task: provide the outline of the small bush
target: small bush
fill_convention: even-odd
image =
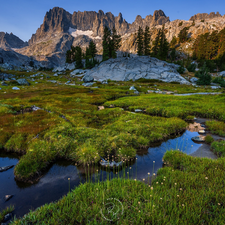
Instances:
[[[183,74],[185,70],[184,66],[182,64],[177,70],[178,73]]]
[[[204,20],[199,21],[202,22],[204,22]]]
[[[206,135],[205,140],[205,141],[207,144],[211,144],[214,140],[212,136],[210,135]]]
[[[217,83],[221,85],[221,87],[225,87],[225,81],[222,76],[221,77],[217,77],[212,80],[213,83]]]
[[[181,21],[178,26],[182,26],[183,22],[184,21]]]
[[[190,64],[187,66],[187,70],[190,72],[195,72],[196,66],[195,64]]]
[[[197,82],[198,85],[210,85],[212,78],[210,73],[209,72],[208,68],[206,67],[206,63],[204,63],[203,67],[200,68],[199,71],[198,71],[194,74],[196,75],[194,76],[199,78]]]
[[[194,120],[194,116],[190,115],[188,115],[185,119],[185,121],[190,121]]]

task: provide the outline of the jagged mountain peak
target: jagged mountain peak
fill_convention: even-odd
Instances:
[[[216,12],[210,12],[212,13],[207,14],[209,13],[200,13],[196,14],[189,19],[190,20],[199,20],[212,19],[218,17],[222,17],[222,16],[219,12],[215,13]]]

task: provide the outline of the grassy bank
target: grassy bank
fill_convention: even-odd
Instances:
[[[11,224],[107,224],[111,223],[116,224],[223,224],[225,220],[225,211],[224,204],[225,198],[223,189],[224,183],[224,176],[225,162],[223,158],[217,160],[194,158],[178,151],[168,151],[164,156],[165,167],[160,169],[157,174],[151,185],[139,181],[117,178],[103,182],[89,183],[82,184],[56,203],[46,204],[35,211],[31,212],[21,219],[16,220]],[[114,204],[115,208],[109,213],[109,208]]]
[[[184,119],[190,115],[195,115],[193,116],[215,119],[217,119],[221,121],[225,121],[225,95],[219,95],[213,96],[209,95],[205,96],[200,95],[188,96],[173,96],[154,94],[148,95],[143,95],[139,97],[127,97],[121,98],[117,100],[104,103],[104,106],[109,107],[113,105],[116,107],[122,107],[131,111],[133,111],[136,109],[140,109],[145,110],[146,113],[150,115],[160,116],[167,117],[178,117]]]

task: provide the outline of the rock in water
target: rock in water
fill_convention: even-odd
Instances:
[[[7,171],[9,169],[14,167],[14,165],[12,165],[10,166],[0,167],[0,172]]]
[[[13,195],[5,195],[5,201],[7,201],[13,197]]]

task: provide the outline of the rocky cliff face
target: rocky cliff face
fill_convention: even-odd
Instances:
[[[19,38],[13,34],[12,33],[8,34],[9,33],[0,32],[0,48],[20,48],[24,47],[28,45],[28,43],[23,41]]]
[[[124,34],[137,31],[139,26],[145,27],[146,25],[150,26],[157,25],[161,25],[169,21],[169,17],[167,17],[162,10],[155,11],[153,16],[150,15],[143,19],[138,15],[134,23],[130,24],[124,19],[121,13],[116,17],[110,12],[104,13],[101,9],[97,12],[93,11],[75,12],[71,15],[70,13],[59,7],[55,7],[45,14],[43,23],[37,31],[32,37],[29,41],[29,45],[30,45],[45,37],[47,33],[53,33],[68,32],[70,27],[74,29],[85,31],[89,30],[93,31],[93,36],[103,36],[103,31],[105,26],[108,26],[111,30],[114,26],[120,35],[124,35]]]
[[[18,53],[31,56],[38,60],[50,60],[48,58],[57,59],[57,62],[63,62],[65,59],[65,52],[70,49],[71,45],[75,46],[78,45],[84,50],[91,40],[95,42],[97,47],[98,53],[102,54],[102,39],[104,26],[108,26],[111,30],[114,26],[117,31],[122,37],[122,45],[119,51],[134,53],[136,53],[137,48],[136,41],[136,33],[140,25],[144,29],[146,25],[150,27],[151,39],[154,40],[158,31],[162,27],[163,23],[165,25],[166,37],[170,43],[174,35],[176,38],[183,27],[189,27],[188,34],[191,39],[188,43],[181,44],[179,50],[191,54],[191,48],[195,38],[199,35],[208,32],[210,33],[215,30],[219,31],[225,27],[225,16],[221,16],[219,13],[201,14],[197,14],[191,17],[189,21],[181,20],[170,21],[169,19],[162,10],[156,10],[153,15],[149,15],[144,18],[138,15],[133,23],[129,24],[123,17],[120,12],[118,16],[114,16],[111,12],[105,13],[101,10],[97,12],[93,11],[75,12],[72,14],[59,7],[55,7],[45,14],[43,23],[29,41],[29,46],[16,50]],[[204,23],[200,21],[204,19]],[[193,24],[193,20],[195,20],[195,24]],[[181,21],[183,25],[179,25]]]
[[[196,14],[189,19],[189,20],[193,21],[194,20],[201,20],[212,19],[218,17],[222,17],[220,13],[218,11],[215,15],[215,12],[211,12],[210,14],[206,13],[200,13]]]

